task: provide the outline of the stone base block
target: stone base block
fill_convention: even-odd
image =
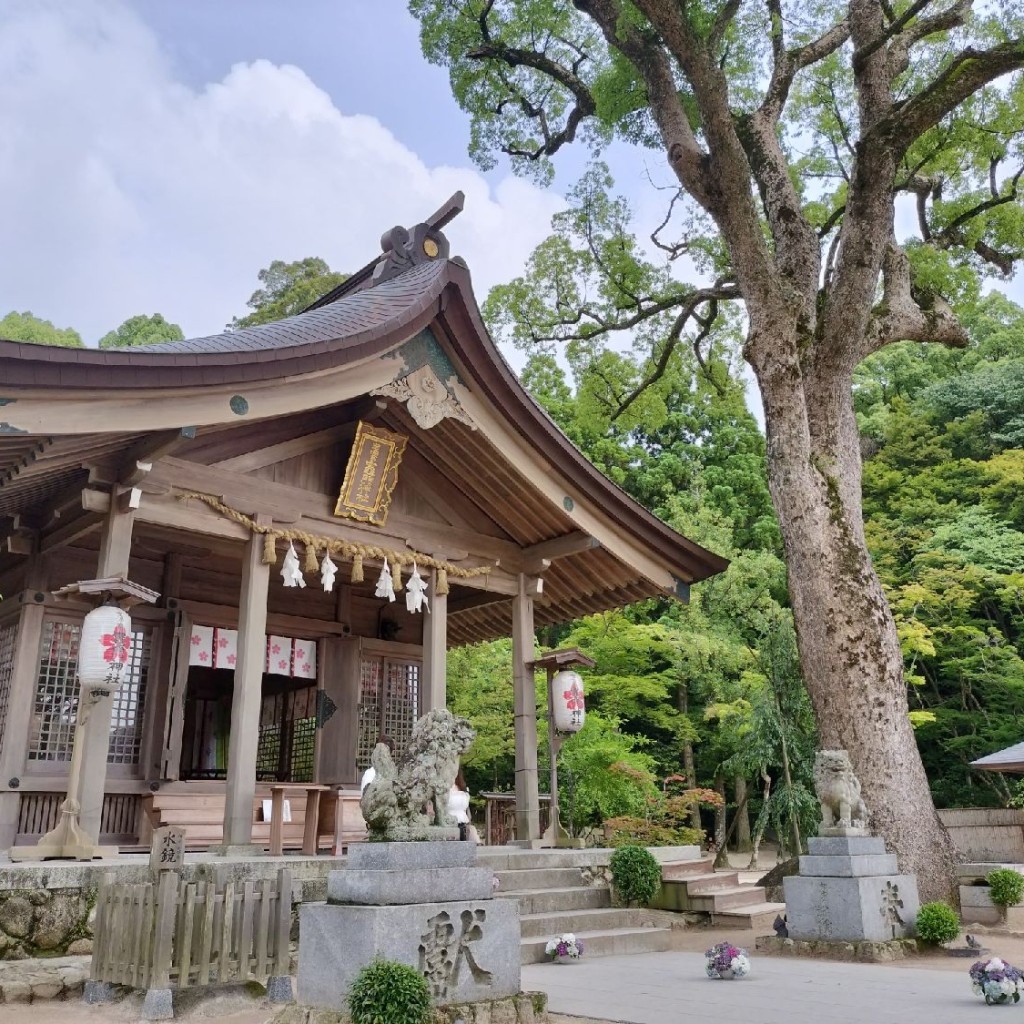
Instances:
[[[808,839],[808,853],[813,856],[848,856],[871,855],[886,855],[886,850],[883,837],[863,835],[865,836],[833,837],[812,837]]]
[[[819,835],[823,837],[868,837],[872,835],[868,828],[861,826],[840,826],[823,827],[819,831]]]
[[[350,868],[331,872],[328,878],[328,904],[391,905],[441,903],[455,899],[468,901],[487,900],[493,897],[493,873],[489,868],[467,867],[446,867],[439,868],[392,870],[366,870]]]
[[[455,842],[461,840],[461,834],[458,826],[415,825],[392,826],[382,838],[388,843]],[[371,837],[371,841],[378,842],[376,838]]]
[[[912,937],[919,906],[916,878],[911,875],[888,875],[851,877],[810,877],[796,876],[785,878],[783,883],[790,937],[796,940],[859,941],[863,940],[882,941]]]
[[[807,941],[771,936],[760,936],[755,941],[755,951],[769,955],[794,956],[856,962],[889,962],[917,955],[921,951],[915,939],[900,939],[884,941],[871,941],[849,942],[821,940]]]
[[[431,868],[470,867],[476,862],[477,849],[475,844],[467,842],[372,842],[354,844],[348,849],[347,864],[349,869],[376,870],[397,870]]]
[[[115,986],[110,983],[89,979],[84,983],[83,1001],[89,1005],[115,1002],[116,996]]]
[[[470,1004],[455,1004],[434,1009],[433,1024],[543,1024],[548,1021],[546,992],[524,992],[509,998],[481,1001]],[[296,1005],[280,1010],[267,1024],[350,1024],[350,1017],[345,1009],[317,1009]]]
[[[171,989],[149,989],[146,993],[141,1013],[142,1020],[165,1020],[174,1018],[172,994]]]
[[[818,856],[808,855],[799,857],[799,872],[801,876],[849,877],[897,875],[899,869],[896,854],[869,854],[854,856]]]
[[[493,900],[406,905],[366,906],[340,906],[328,904],[303,904],[300,909],[300,942],[298,960],[298,999],[302,1004],[333,1008],[344,1007],[354,976],[377,956],[407,964],[424,973],[431,986],[435,1004],[442,1005],[508,998],[520,992],[520,933],[518,904],[513,900]]]
[[[272,976],[268,978],[266,988],[268,1001],[272,1003],[291,1003],[294,997],[293,993],[292,978],[288,975],[283,976]]]

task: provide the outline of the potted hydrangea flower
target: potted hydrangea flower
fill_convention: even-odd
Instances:
[[[728,942],[721,942],[707,950],[705,954],[706,962],[705,967],[707,976],[712,979],[730,980],[746,976],[750,970],[750,962],[745,950]]]
[[[583,942],[572,933],[566,933],[548,941],[545,948],[545,952],[555,963],[576,963],[582,957],[584,949]]]
[[[992,1005],[1018,1002],[1024,992],[1024,972],[998,958],[992,958],[987,961],[978,961],[969,969],[973,993],[984,997],[986,1004]]]

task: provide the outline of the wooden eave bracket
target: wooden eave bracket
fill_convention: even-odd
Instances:
[[[579,530],[532,545],[522,550],[521,571],[529,575],[540,575],[550,568],[552,561],[600,548],[601,542],[586,532]]]
[[[25,523],[20,515],[10,516],[10,522],[3,536],[3,548],[9,554],[30,555],[38,552],[39,538],[39,531]]]

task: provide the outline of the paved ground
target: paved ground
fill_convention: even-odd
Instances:
[[[565,966],[545,964],[523,968],[523,988],[547,991],[551,1012],[605,1022],[637,1024],[680,1024],[713,1021],[717,1024],[963,1024],[993,1011],[971,993],[966,971],[969,961],[957,972],[922,968],[907,971],[890,965],[867,965],[757,957],[748,978],[730,982],[708,980],[703,974],[703,956],[698,953],[669,952],[637,956],[601,958]]]

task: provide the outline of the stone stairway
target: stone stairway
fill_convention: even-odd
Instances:
[[[478,864],[492,868],[499,883],[498,896],[514,898],[519,902],[521,927],[521,963],[526,964],[541,962],[547,959],[544,948],[548,939],[572,931],[583,941],[586,957],[666,951],[670,948],[671,929],[654,926],[653,915],[642,909],[613,908],[605,872],[612,850],[567,850],[533,851],[504,848],[482,849],[478,856]],[[700,856],[696,848],[673,848],[674,855]]]
[[[757,931],[770,934],[777,915],[786,913],[785,903],[768,902],[764,887],[740,881],[738,871],[714,871],[714,857],[704,858],[665,862],[662,866],[663,880],[662,889],[653,905],[665,910],[707,913],[713,926]]]

